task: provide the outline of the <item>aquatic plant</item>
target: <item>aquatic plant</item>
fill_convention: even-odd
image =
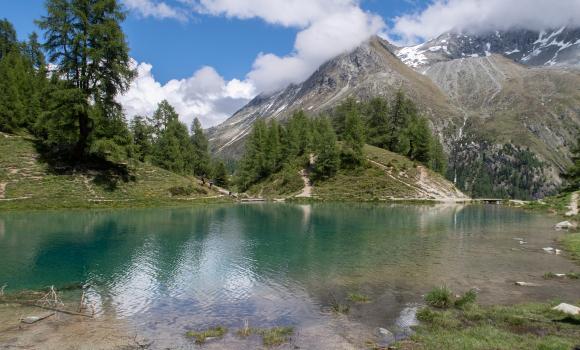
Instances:
[[[360,294],[354,293],[352,293],[348,295],[348,300],[349,300],[356,303],[366,303],[370,302],[370,298],[368,296]]]
[[[197,332],[195,331],[187,331],[186,336],[190,338],[194,338],[197,344],[203,344],[210,338],[221,338],[227,333],[228,329],[222,326],[216,326],[218,327],[213,327],[206,330]]]
[[[425,300],[427,304],[433,307],[440,308],[449,308],[453,304],[452,299],[452,291],[445,286],[441,286],[433,289],[425,296]]]
[[[465,293],[459,298],[454,302],[455,307],[459,308],[463,308],[467,305],[472,304],[476,301],[477,295],[476,291],[472,289]]]
[[[271,347],[278,346],[282,344],[290,341],[290,337],[294,332],[294,327],[273,327],[275,328],[264,329],[258,330],[258,334],[262,336],[263,345],[267,347]]]

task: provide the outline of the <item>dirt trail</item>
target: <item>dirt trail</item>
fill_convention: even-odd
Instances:
[[[451,185],[447,188],[441,184],[432,180],[425,167],[421,166],[418,167],[419,174],[419,178],[415,184],[410,184],[392,175],[390,169],[385,165],[370,159],[366,160],[384,170],[386,175],[392,179],[415,191],[417,196],[414,198],[391,198],[394,200],[406,200],[410,199],[425,200],[431,200],[451,202],[456,201],[465,201],[469,198]]]
[[[4,199],[5,197],[5,191],[7,184],[8,183],[0,183],[0,199]]]
[[[569,216],[574,216],[578,215],[579,211],[578,206],[579,192],[577,191],[572,194],[569,206],[568,207],[570,210],[564,215]]]
[[[304,182],[304,187],[301,193],[295,196],[298,198],[308,198],[312,197],[312,191],[313,187],[312,187],[308,174],[308,170],[304,169],[300,171],[301,176]]]
[[[303,169],[299,172],[302,178],[304,183],[304,187],[301,193],[295,196],[298,198],[310,198],[312,197],[313,187],[309,178],[310,170],[314,164],[316,160],[314,154],[310,154],[309,159],[309,165],[307,169]]]

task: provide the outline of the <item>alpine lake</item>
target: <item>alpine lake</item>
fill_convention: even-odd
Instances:
[[[221,338],[208,341],[203,347],[210,349],[254,349],[262,346],[259,337],[240,338],[235,331],[247,325],[258,328],[293,327],[292,341],[281,348],[322,349],[359,349],[368,341],[381,341],[379,329],[386,328],[397,338],[407,337],[416,321],[415,312],[423,303],[423,296],[434,287],[445,285],[458,294],[475,288],[480,304],[507,304],[553,300],[574,301],[580,299],[580,282],[571,280],[544,280],[544,273],[578,271],[578,266],[560,254],[544,251],[545,247],[558,247],[554,241],[560,234],[552,228],[559,218],[512,208],[492,205],[328,204],[257,203],[253,204],[222,204],[176,208],[81,211],[0,212],[0,286],[6,284],[5,293],[51,287],[63,290],[63,298],[78,298],[79,290],[67,291],[67,286],[81,285],[96,317],[123,325],[128,333],[150,341],[150,349],[199,348],[185,332],[216,326],[227,327],[230,331]],[[0,308],[0,324],[15,315]],[[516,286],[515,281],[534,283],[534,287]]]

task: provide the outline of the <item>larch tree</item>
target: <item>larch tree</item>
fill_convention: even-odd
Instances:
[[[44,47],[48,54],[48,60],[58,67],[56,73],[64,83],[65,93],[54,94],[53,98],[58,99],[67,106],[67,117],[73,121],[77,128],[75,155],[81,158],[87,155],[96,120],[93,115],[98,115],[103,122],[108,122],[110,118],[116,118],[120,115],[121,107],[114,99],[118,94],[126,91],[135,74],[131,67],[128,46],[121,25],[125,18],[125,13],[117,0],[47,0],[46,5],[47,15],[37,22],[45,35]],[[96,114],[92,112],[96,109],[100,110]]]

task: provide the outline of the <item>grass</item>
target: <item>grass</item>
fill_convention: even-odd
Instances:
[[[270,176],[266,179],[252,186],[245,192],[251,196],[271,199],[274,198],[287,197],[299,193],[304,186],[304,182],[299,172],[301,167],[297,165],[295,166],[290,166]]]
[[[228,329],[222,326],[216,326],[218,327],[213,327],[203,331],[188,331],[186,334],[187,337],[195,339],[196,344],[203,344],[210,338],[220,338],[224,336],[228,331]]]
[[[417,316],[421,323],[415,329],[415,333],[408,341],[402,341],[394,346],[398,349],[447,349],[452,350],[477,349],[555,349],[570,350],[580,343],[580,316],[568,316],[552,309],[553,304],[530,304],[510,306],[498,306],[484,307],[472,304],[464,309],[450,309],[446,310],[425,308],[418,311]]]
[[[561,242],[564,249],[568,252],[572,259],[577,260],[575,261],[580,262],[580,232],[575,232],[573,233],[567,233],[561,238]]]
[[[425,300],[427,304],[433,307],[440,308],[450,308],[453,304],[453,298],[452,291],[443,285],[442,287],[438,287],[433,289],[425,296]]]
[[[463,308],[467,306],[468,305],[475,303],[477,296],[477,295],[476,291],[472,289],[467,292],[463,295],[454,301],[454,306],[458,308]]]
[[[544,280],[545,279],[552,279],[560,277],[564,277],[570,279],[578,279],[580,278],[580,274],[574,272],[570,272],[559,276],[556,274],[552,272],[548,272],[543,275]]]
[[[244,327],[236,332],[237,335],[244,338],[254,334],[261,336],[263,345],[267,347],[274,347],[279,346],[290,341],[291,337],[294,333],[294,327],[284,327],[262,328],[250,328],[246,323]]]
[[[356,293],[352,293],[348,295],[348,300],[349,300],[356,303],[368,303],[371,301],[369,297],[368,296]]]
[[[568,205],[570,204],[571,198],[572,193],[568,192],[564,192],[557,195],[544,198],[540,201],[533,201],[526,204],[525,208],[530,210],[541,211],[547,211],[556,214],[563,215],[569,211]]]
[[[0,210],[30,209],[35,210],[69,208],[112,208],[190,205],[193,201],[205,203],[215,201],[216,193],[206,188],[199,186],[194,178],[179,175],[148,164],[134,161],[127,164],[91,164],[76,166],[52,160],[46,160],[37,151],[33,138],[0,134],[0,183],[5,184],[4,198],[16,200],[0,200]]]

